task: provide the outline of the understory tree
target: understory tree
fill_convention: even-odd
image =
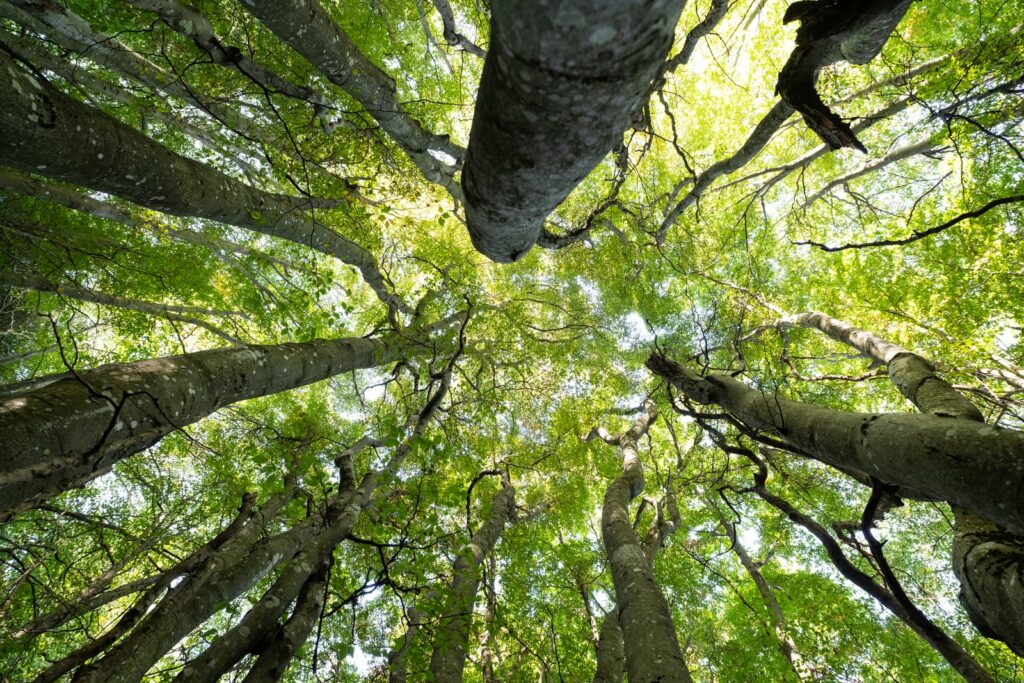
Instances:
[[[1024,5],[1018,0],[842,2],[762,0],[625,1],[311,0],[0,0],[0,681],[483,681],[1024,681],[1024,213]]]

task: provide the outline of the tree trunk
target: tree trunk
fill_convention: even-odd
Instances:
[[[175,429],[191,424],[220,408],[239,401],[303,386],[353,369],[374,367],[400,359],[410,345],[407,332],[379,339],[352,338],[205,351],[136,362],[105,365],[50,384],[37,390],[0,400],[0,432],[5,435],[0,447],[0,519],[87,481],[110,469],[118,460],[149,447]]]
[[[458,682],[462,680],[469,639],[469,632],[481,576],[481,564],[499,539],[514,507],[514,489],[506,475],[502,482],[502,487],[492,500],[490,518],[473,535],[468,545],[461,550],[453,566],[453,574],[444,605],[440,627],[435,638],[430,665],[432,680],[438,683]]]
[[[629,683],[644,683],[658,681],[662,683],[692,681],[682,655],[668,605],[656,582],[645,547],[630,523],[628,504],[643,491],[643,472],[637,449],[637,442],[657,416],[653,404],[647,403],[645,412],[630,429],[617,439],[622,456],[623,474],[611,483],[606,491],[602,513],[602,536],[615,588],[619,624],[622,632]]]
[[[394,81],[360,52],[351,39],[333,20],[318,0],[243,0],[242,4],[282,41],[304,57],[331,81],[355,98],[421,170],[427,180],[449,188],[453,187],[452,174],[463,152],[449,141],[448,137],[430,133],[406,112],[399,101]],[[449,157],[444,162],[430,152]]]
[[[683,3],[666,0],[609,2],[597,0],[564,4],[533,1],[496,0],[492,3],[491,41],[480,84],[462,181],[469,233],[477,250],[497,262],[512,262],[524,256],[540,236],[544,220],[620,140],[641,107],[670,47]]]
[[[211,541],[163,573],[138,601],[110,628],[99,637],[89,642],[56,662],[34,679],[34,683],[50,683],[94,658],[134,629],[157,605],[174,599],[177,594],[195,583],[201,583],[219,563],[223,565],[225,557],[231,562],[245,555],[263,533],[267,523],[295,493],[294,482],[286,478],[284,490],[270,497],[259,509],[254,507],[254,496],[246,496],[236,518]]]
[[[953,570],[961,586],[960,600],[971,620],[982,634],[1002,641],[1018,654],[1024,657],[1024,539],[999,528],[999,526],[954,505]],[[818,329],[835,340],[858,349],[874,361],[887,366],[890,377],[901,393],[924,413],[980,423],[985,422],[982,413],[957,390],[935,374],[933,367],[925,358],[863,330],[821,313],[812,312],[786,318],[783,324]]]
[[[851,413],[821,408],[762,393],[726,375],[701,376],[655,353],[647,362],[647,367],[676,387],[695,403],[720,405],[749,428],[771,434],[801,452],[831,466],[851,470],[898,488],[901,496],[927,500],[940,500],[964,507],[1015,532],[1024,534],[1024,504],[1020,493],[1024,484],[1024,433],[962,420],[951,420],[929,415]]]
[[[601,624],[596,657],[596,669],[594,683],[622,683],[625,669],[625,654],[622,630],[619,621],[619,610],[617,606],[606,614]]]
[[[278,628],[244,679],[242,683],[275,683],[282,680],[298,651],[306,640],[320,617],[324,606],[325,590],[329,579],[331,563],[328,561],[321,564],[319,568],[303,585],[291,615],[287,622]]]
[[[293,242],[323,252],[359,269],[364,279],[385,303],[401,307],[386,285],[371,253],[302,213],[313,204],[306,198],[267,193],[245,184],[206,165],[177,154],[108,115],[71,98],[20,69],[6,53],[0,52],[0,90],[9,93],[0,112],[0,136],[9,142],[0,147],[0,162],[24,172],[37,173],[119,196],[146,207],[173,215],[197,217],[222,222]],[[55,155],[53,149],[71,149],[74,153]]]
[[[151,667],[185,636],[255,584],[281,563],[293,557],[298,551],[315,538],[316,526],[310,519],[300,525],[271,537],[249,549],[237,544],[225,548],[213,558],[213,563],[201,577],[190,579],[177,591],[163,601],[125,638],[96,661],[83,668],[76,677],[76,683],[137,683]]]
[[[729,520],[719,511],[720,522],[725,530],[733,550],[744,569],[754,583],[767,609],[773,632],[777,640],[780,651],[798,681],[809,677],[810,672],[805,671],[802,660],[790,635],[786,623],[785,616],[770,585],[739,539],[735,524]]]

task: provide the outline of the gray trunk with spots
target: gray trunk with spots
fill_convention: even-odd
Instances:
[[[154,210],[174,215],[198,217],[230,224],[315,249],[356,267],[383,302],[399,306],[388,289],[370,252],[332,231],[305,213],[312,203],[305,198],[263,192],[199,162],[183,157],[99,110],[79,102],[22,70],[7,54],[0,52],[0,91],[6,93],[4,107],[0,108],[0,137],[6,141],[0,148],[0,163],[25,172],[36,173],[112,194]],[[53,154],[56,149],[69,150],[64,154]]]
[[[625,669],[625,654],[622,630],[619,623],[619,612],[617,607],[605,615],[600,628],[600,633],[596,655],[596,669],[594,683],[622,683]]]
[[[469,633],[481,577],[481,564],[498,541],[514,508],[514,489],[510,482],[504,480],[500,491],[493,497],[490,517],[473,535],[469,544],[462,548],[453,566],[453,573],[431,656],[430,669],[433,681],[437,683],[454,683],[462,680],[469,640]]]
[[[762,393],[727,375],[701,376],[656,354],[648,360],[647,367],[683,391],[686,396],[698,403],[719,405],[751,428],[768,433],[821,462],[860,473],[897,487],[901,496],[912,498],[944,501],[961,506],[1018,533],[1024,532],[1024,500],[1020,497],[1024,481],[1024,433],[965,420],[952,420],[931,415],[854,413],[821,408]]]
[[[1006,531],[990,521],[954,506],[953,571],[961,585],[960,600],[971,620],[983,635],[1003,641],[1016,652],[1024,657],[1024,539]],[[876,362],[887,365],[890,377],[901,393],[924,413],[981,423],[983,419],[981,412],[957,390],[935,374],[932,366],[926,359],[870,333],[821,313],[808,313],[786,319],[787,323],[818,329],[834,339],[857,349]]]
[[[97,661],[84,668],[76,678],[77,683],[135,683],[180,640],[249,589],[281,563],[291,558],[316,536],[316,525],[308,521],[257,544],[247,553],[243,547],[226,548],[216,556],[207,573],[198,580],[190,577],[179,590],[159,604],[128,636]]]
[[[308,638],[323,611],[326,587],[330,572],[331,562],[323,562],[319,568],[303,585],[289,619],[274,632],[259,655],[257,660],[243,680],[243,683],[274,683],[281,681],[299,650]]]
[[[83,483],[109,470],[118,460],[149,447],[171,431],[192,423],[229,404],[298,387],[355,369],[373,367],[399,359],[407,347],[407,340],[397,336],[380,339],[350,338],[213,350],[134,362],[101,366],[0,401],[0,432],[5,436],[0,446],[0,519]]]
[[[545,217],[581,182],[619,141],[644,102],[651,82],[657,75],[669,49],[683,3],[673,0],[588,0],[570,3],[554,3],[543,0],[496,0],[492,1],[491,40],[481,80],[462,180],[468,229],[478,251],[498,262],[512,262],[523,256],[539,238]]]
[[[655,579],[652,566],[644,544],[633,528],[629,514],[629,502],[643,491],[643,472],[636,444],[657,416],[653,406],[648,404],[646,412],[618,440],[623,462],[623,474],[611,483],[606,491],[602,513],[602,537],[615,588],[618,619],[624,643],[627,673],[630,683],[645,683],[655,681],[666,683],[692,681],[682,655],[668,605]]]
[[[357,100],[409,157],[428,180],[457,191],[451,178],[456,164],[461,160],[462,150],[450,142],[447,136],[430,133],[404,110],[399,100],[394,81],[361,53],[348,35],[334,21],[318,0],[242,0],[242,4],[282,41],[304,57],[331,81]],[[430,152],[446,155],[452,160],[444,162]]]

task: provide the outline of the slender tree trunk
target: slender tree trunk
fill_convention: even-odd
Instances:
[[[725,531],[733,550],[744,569],[754,583],[768,611],[769,619],[781,653],[792,671],[798,680],[805,680],[810,672],[804,670],[802,660],[787,627],[785,616],[770,585],[739,539],[735,524],[729,520],[719,510],[720,522]]]
[[[352,338],[205,351],[130,363],[112,364],[80,372],[31,392],[0,400],[0,432],[5,435],[0,447],[0,519],[64,491],[82,484],[110,469],[117,461],[151,446],[171,431],[195,422],[222,407],[246,399],[300,387],[353,369],[374,367],[400,359],[411,345],[410,331],[380,339]]]
[[[133,50],[115,37],[96,33],[85,20],[56,3],[27,0],[9,0],[0,3],[0,14],[57,43],[70,52],[87,56],[92,61],[108,68],[128,79],[133,79],[157,92],[182,99],[202,112],[207,112],[216,120],[248,138],[271,144],[275,141],[255,122],[236,109],[213,100],[206,100],[177,77]],[[79,148],[83,153],[88,147]]]
[[[626,657],[622,629],[620,625],[618,605],[605,615],[600,627],[598,645],[596,653],[596,669],[594,683],[622,683],[624,677]]]
[[[244,555],[257,541],[267,523],[294,494],[294,481],[287,479],[283,490],[272,496],[259,508],[254,507],[254,496],[246,496],[238,514],[229,526],[208,543],[163,573],[133,606],[106,632],[56,662],[34,679],[33,683],[49,683],[78,668],[101,653],[135,628],[159,603],[173,600],[178,593],[196,583],[201,583],[214,567],[225,558],[230,562]]]
[[[621,139],[623,133],[645,101],[651,83],[657,75],[670,46],[683,3],[668,0],[605,2],[590,0],[569,5],[536,1],[496,0],[492,3],[491,41],[480,85],[462,181],[469,232],[477,251],[500,263],[520,259],[538,239],[545,219]]]
[[[318,0],[243,0],[242,4],[285,43],[304,57],[330,80],[357,100],[409,157],[429,181],[454,189],[451,176],[463,152],[444,136],[432,134],[406,112],[399,101],[394,81],[360,52],[351,39],[333,20]],[[443,161],[433,154],[447,156],[449,160]]]
[[[860,473],[899,488],[900,495],[910,498],[948,501],[995,521],[1016,532],[1024,532],[1024,504],[1020,492],[1024,483],[1024,433],[962,420],[951,420],[929,415],[851,413],[821,408],[762,393],[726,375],[701,376],[655,353],[646,365],[697,403],[719,405],[751,429],[768,433],[803,453],[826,464]]]
[[[970,618],[982,634],[1003,641],[1018,654],[1024,656],[1024,540],[1021,536],[1009,533],[992,522],[954,505],[953,570],[961,585],[960,600]],[[785,318],[784,325],[817,329],[837,341],[857,349],[876,362],[887,366],[890,377],[901,393],[924,413],[978,423],[985,422],[982,413],[957,390],[935,374],[933,366],[927,359],[877,336],[819,312],[812,312]]]
[[[644,484],[643,471],[637,448],[637,442],[657,416],[653,404],[648,403],[643,414],[631,428],[615,440],[622,454],[623,474],[611,483],[606,491],[602,513],[602,536],[615,588],[619,622],[624,642],[627,673],[630,683],[644,683],[656,681],[667,683],[675,681],[689,683],[691,677],[682,655],[668,605],[656,582],[645,544],[639,539],[630,522],[628,504],[642,492]]]
[[[335,548],[350,535],[373,489],[363,486],[357,489],[353,477],[345,476],[340,490],[325,503],[325,518],[316,525],[315,534],[290,561],[272,585],[254,606],[250,608],[238,623],[218,638],[200,655],[185,666],[175,679],[175,683],[196,683],[219,679],[230,671],[246,654],[259,650],[261,646],[273,651],[259,675],[264,676],[281,663],[278,659],[285,652],[271,642],[282,637],[278,630],[280,618],[295,599],[302,600],[302,593],[317,573],[330,563]],[[341,456],[345,462],[338,464],[347,473],[351,472],[353,456],[373,441],[364,437]]]
[[[297,653],[312,631],[323,610],[326,586],[330,575],[331,562],[327,561],[321,564],[318,570],[307,579],[298,595],[295,606],[288,620],[278,628],[263,650],[259,653],[258,658],[244,679],[242,683],[275,683],[282,680]]]
[[[822,544],[829,559],[845,578],[875,599],[882,606],[902,621],[927,643],[970,683],[995,683],[993,679],[963,647],[935,624],[902,593],[902,588],[895,584],[890,586],[891,590],[881,585],[854,565],[846,556],[839,544],[825,528],[780,497],[770,492],[765,485],[768,474],[767,467],[763,461],[748,452],[758,467],[753,490],[758,496],[787,516],[790,520],[806,529]],[[901,600],[896,595],[897,589],[903,595]],[[881,557],[875,557],[881,563]]]
[[[453,566],[453,572],[442,614],[440,627],[435,638],[430,665],[432,680],[441,683],[458,682],[462,680],[469,639],[469,632],[481,577],[481,565],[499,539],[514,508],[514,489],[506,474],[502,482],[502,487],[492,500],[490,517],[473,535],[468,545],[461,550]]]
[[[74,679],[81,683],[133,683],[140,680],[156,662],[186,635],[255,584],[280,564],[287,561],[316,536],[316,520],[307,520],[292,528],[255,543],[238,541],[225,544],[210,560],[198,574],[193,575],[158,605],[125,637],[99,659],[82,668]],[[264,530],[265,521],[256,530]]]
[[[206,165],[177,154],[108,115],[71,98],[19,68],[7,54],[0,51],[0,90],[10,94],[0,112],[0,136],[10,142],[0,147],[0,162],[22,171],[41,174],[118,196],[146,207],[174,215],[200,217],[229,224],[293,242],[323,252],[359,269],[364,279],[386,304],[401,307],[386,285],[373,256],[358,245],[303,214],[313,204],[306,198],[267,193],[249,186]],[[73,149],[75,153],[54,155],[53,149]]]

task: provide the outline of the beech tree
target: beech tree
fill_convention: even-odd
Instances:
[[[0,679],[14,681],[935,681],[1018,681],[1024,650],[1024,322],[1021,2],[699,0],[691,3],[254,0],[1,0],[0,13]]]

